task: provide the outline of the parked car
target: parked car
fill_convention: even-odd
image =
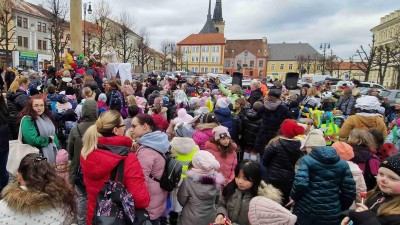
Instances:
[[[370,88],[385,89],[382,85],[374,83],[368,82],[361,82],[359,86],[359,88],[362,87]]]
[[[400,90],[381,90],[379,94],[379,95],[383,97],[385,101],[389,103],[390,107],[394,107],[396,100],[396,99],[400,99]]]

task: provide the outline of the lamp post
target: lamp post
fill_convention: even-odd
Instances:
[[[325,73],[325,68],[326,54],[326,50],[329,49],[330,49],[330,43],[321,43],[320,45],[320,49],[323,53],[323,60],[322,71],[322,75],[326,74]]]
[[[84,14],[84,25],[83,23],[84,29],[84,54],[86,57],[86,15],[88,12],[89,16],[92,12],[91,3],[90,1],[89,4],[85,3],[83,4]],[[88,6],[88,10],[87,8]]]

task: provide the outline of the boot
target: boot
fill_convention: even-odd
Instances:
[[[171,211],[169,215],[169,224],[172,225],[177,225],[178,223],[179,213]]]

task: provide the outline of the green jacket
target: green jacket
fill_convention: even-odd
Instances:
[[[21,127],[22,137],[23,143],[28,144],[30,145],[38,148],[45,147],[51,143],[51,141],[50,137],[44,137],[40,136],[35,126],[35,123],[33,119],[29,116],[25,116],[21,121]],[[56,134],[54,134],[54,143],[55,143],[58,148],[59,146],[59,141]]]
[[[232,94],[230,90],[226,89],[223,84],[220,83],[218,86],[219,90],[221,91],[223,95],[227,96],[231,101],[232,105],[236,104],[235,103],[235,100],[239,98],[240,97],[236,94]]]

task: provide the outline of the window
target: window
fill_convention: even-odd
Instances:
[[[42,26],[41,22],[38,22],[37,27],[37,29],[40,33],[42,30]]]
[[[193,46],[192,48],[192,52],[195,53],[199,53],[200,47],[198,46]]]
[[[18,46],[22,47],[23,45],[23,40],[22,36],[18,36],[17,40],[18,38]]]
[[[213,46],[213,52],[219,52],[219,46]],[[233,50],[232,51],[233,53]]]
[[[17,16],[17,25],[18,27],[22,27],[22,17],[21,16]]]
[[[43,42],[43,50],[47,50],[47,41],[43,41],[42,44]]]
[[[283,70],[284,68],[284,64],[280,64],[280,70]]]
[[[271,64],[271,70],[275,70],[275,64]]]
[[[250,67],[253,68],[254,66],[254,60],[251,60],[250,63]]]
[[[263,68],[263,62],[265,61],[260,60],[259,63],[259,68]]]
[[[242,61],[240,60],[239,60],[236,62],[238,63],[236,64],[241,66],[242,65]]]
[[[28,19],[27,18],[23,18],[23,28],[28,28]]]
[[[317,65],[317,70],[321,70],[321,65]]]
[[[45,33],[47,33],[47,28],[46,23],[42,23],[42,31]]]
[[[208,73],[208,67],[201,67],[201,72],[204,73]]]
[[[226,60],[225,65],[225,67],[230,67],[231,65],[231,61],[230,60]]]
[[[212,56],[212,62],[219,62],[219,56]]]
[[[219,73],[218,68],[211,68],[211,73],[218,73],[218,71]]]
[[[202,52],[209,52],[209,46],[203,46],[202,48]]]
[[[209,61],[208,56],[202,56],[202,62],[208,62]]]
[[[289,70],[292,70],[293,68],[293,64],[289,64]]]
[[[253,70],[252,72],[251,70],[249,75],[252,77],[253,75]]]
[[[28,48],[28,39],[29,38],[25,37],[22,39],[24,40],[23,43],[24,43],[23,47]]]
[[[182,49],[183,52],[185,53],[189,53],[189,47],[188,46],[184,46]]]
[[[197,56],[192,56],[192,62],[199,62],[199,57]]]
[[[37,46],[38,50],[42,50],[42,40],[38,40],[38,42]]]

